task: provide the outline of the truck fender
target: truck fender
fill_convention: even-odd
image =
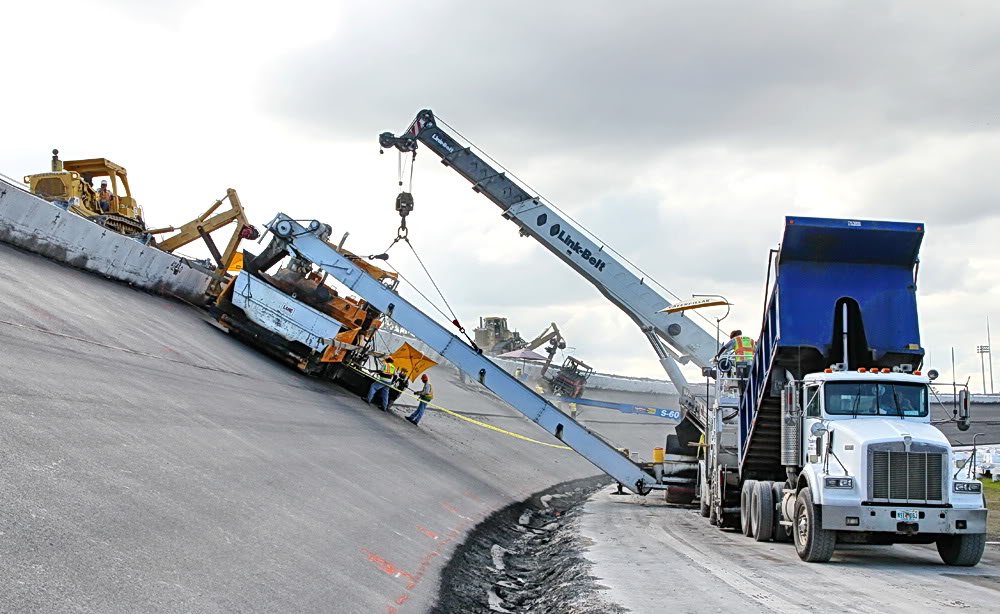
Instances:
[[[801,470],[799,474],[795,490],[796,494],[804,488],[809,487],[811,491],[813,502],[818,505],[822,505],[823,501],[823,489],[817,486],[822,483],[819,477],[816,473],[816,468],[812,465],[806,465]]]

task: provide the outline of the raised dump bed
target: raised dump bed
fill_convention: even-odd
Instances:
[[[919,223],[864,221],[800,217],[787,217],[775,268],[775,277],[749,379],[741,400],[739,440],[742,465],[780,468],[779,455],[780,433],[780,391],[788,371],[794,380],[844,361],[843,314],[846,305],[849,337],[847,362],[853,367],[888,368],[919,363],[922,359],[917,311],[915,273],[925,228]]]

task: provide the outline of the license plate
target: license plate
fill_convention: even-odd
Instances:
[[[896,510],[896,519],[900,521],[915,521],[919,519],[919,512],[916,510]]]

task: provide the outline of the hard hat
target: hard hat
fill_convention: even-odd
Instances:
[[[425,374],[424,373],[421,377],[421,379],[423,382],[427,382],[429,379],[427,375]]]
[[[107,185],[107,180],[102,180],[101,183],[101,185]]]

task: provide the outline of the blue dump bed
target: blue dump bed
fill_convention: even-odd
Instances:
[[[765,313],[748,384],[741,398],[740,415],[741,467],[753,474],[766,475],[778,462],[780,396],[772,381],[774,372],[787,369],[797,378],[844,361],[843,342],[843,310],[847,306],[848,362],[850,368],[909,365],[917,369],[922,361],[916,300],[915,269],[924,232],[924,224],[798,217],[787,217],[776,267],[776,278]]]
[[[923,354],[920,342],[914,273],[923,234],[924,224],[910,223],[787,217],[778,259],[776,284],[779,343],[779,360],[799,377],[804,374],[799,370],[814,371],[842,361],[842,304],[848,304],[851,367],[890,367],[902,364],[918,366]]]

